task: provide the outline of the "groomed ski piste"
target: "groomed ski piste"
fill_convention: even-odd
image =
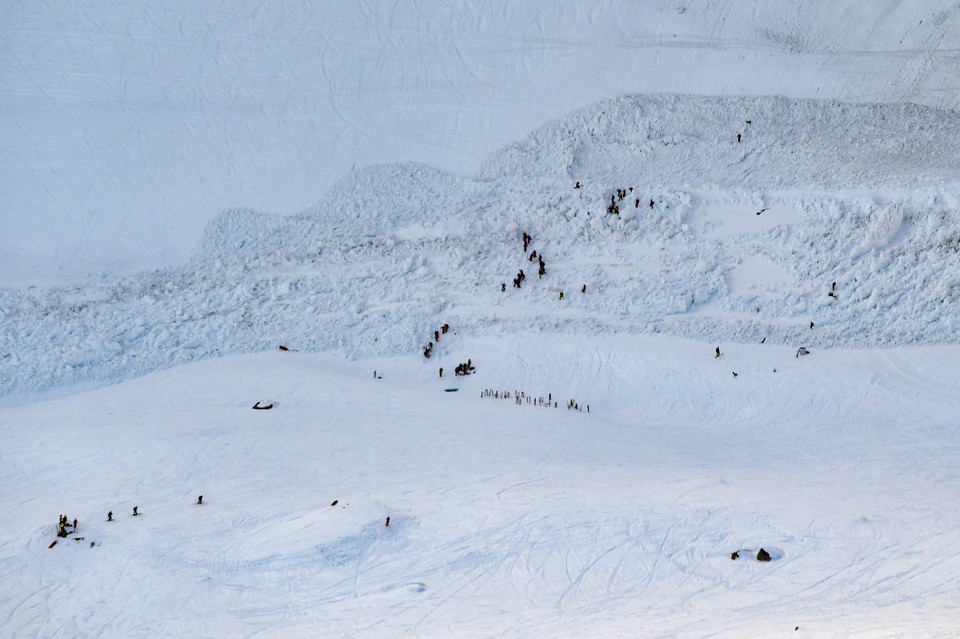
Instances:
[[[954,111],[902,102],[868,104],[799,98],[644,93],[609,97],[566,113],[482,158],[475,173],[452,172],[414,162],[365,164],[343,175],[308,211],[286,217],[233,208],[209,222],[189,259],[161,270],[91,275],[78,284],[0,287],[0,635],[23,637],[956,637],[960,629],[960,222],[960,119]],[[57,538],[58,516],[79,520],[76,531]],[[468,360],[472,374],[453,375]]]

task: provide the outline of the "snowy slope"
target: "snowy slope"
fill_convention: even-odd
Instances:
[[[300,213],[352,169],[378,162],[417,161],[463,175],[473,174],[486,155],[573,109],[620,94],[778,95],[859,102],[911,102],[952,109],[960,103],[960,82],[956,73],[960,14],[953,0],[768,2],[764,3],[602,0],[588,3],[560,1],[492,2],[241,2],[229,0],[124,3],[74,0],[51,3],[8,3],[0,9],[0,248],[0,285],[78,282],[89,272],[127,273],[179,264],[192,252],[205,224],[222,211],[239,206],[270,214]]]
[[[960,127],[949,113],[913,106],[860,106],[769,98],[622,97],[570,114],[486,159],[481,177],[472,181],[414,164],[372,166],[349,175],[305,215],[277,218],[238,209],[224,214],[208,227],[197,253],[182,267],[135,276],[103,277],[84,286],[1,290],[0,395],[45,391],[72,384],[110,382],[202,358],[276,348],[278,344],[306,351],[339,351],[351,358],[418,354],[443,318],[464,335],[489,336],[542,332],[587,335],[666,333],[711,342],[772,343],[813,348],[955,342],[960,323],[960,223],[956,149]],[[521,233],[528,232],[548,271],[542,280],[522,249]],[[616,215],[606,211],[617,189],[629,190]],[[510,284],[521,267],[531,276],[519,291]]]
[[[16,637],[745,637],[957,637],[960,602],[960,423],[960,214],[956,5],[950,2],[720,3],[716,2],[478,3],[112,3],[99,1],[0,8],[0,292],[0,635]],[[59,513],[79,520],[78,531],[51,547]],[[454,378],[453,368],[469,359],[477,373]],[[449,323],[427,360],[421,348]]]
[[[718,360],[706,345],[662,338],[522,336],[461,341],[479,371],[469,378],[437,378],[434,366],[458,361],[446,356],[428,368],[406,358],[348,363],[335,357],[276,352],[206,361],[86,393],[0,412],[3,435],[0,524],[0,610],[8,636],[529,637],[956,636],[960,468],[958,347],[817,352],[799,360],[786,346],[729,346]],[[557,409],[480,396],[487,387],[561,399]],[[79,519],[78,534],[48,549],[59,513]],[[257,400],[275,404],[269,412],[248,409]],[[768,565],[753,558],[761,546],[772,555]],[[581,411],[564,410],[567,398],[579,400]]]

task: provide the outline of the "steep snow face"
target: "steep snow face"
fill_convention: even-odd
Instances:
[[[9,4],[0,10],[0,246],[0,282],[8,285],[76,281],[89,272],[127,273],[178,264],[191,254],[205,224],[221,211],[238,207],[274,214],[294,214],[311,206],[330,186],[353,168],[381,162],[417,161],[460,174],[473,174],[483,158],[548,120],[601,99],[636,93],[683,93],[713,95],[777,95],[861,102],[909,102],[954,109],[960,102],[960,78],[956,73],[960,11],[953,0],[908,0],[746,3],[673,0],[525,1],[414,3],[386,0],[340,3],[318,2],[165,1],[132,4],[91,0],[76,2]]]
[[[81,288],[1,289],[0,395],[42,391],[79,383],[103,383],[206,357],[276,348],[278,342],[307,352],[336,350],[351,358],[418,355],[443,317],[475,336],[560,332],[575,335],[663,333],[713,342],[774,343],[795,347],[884,346],[917,343],[955,343],[960,323],[960,195],[955,178],[960,130],[949,114],[923,107],[849,105],[775,98],[712,98],[657,96],[609,100],[550,124],[487,159],[481,179],[460,178],[416,164],[370,166],[349,175],[307,214],[276,218],[242,210],[227,212],[207,228],[198,252],[181,268],[121,278],[102,277]],[[545,275],[539,276],[532,250],[545,262]],[[527,276],[518,289],[512,283],[521,268]],[[522,233],[534,236],[524,253]],[[910,131],[910,146],[899,142]]]

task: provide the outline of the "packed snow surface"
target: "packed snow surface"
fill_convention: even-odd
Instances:
[[[0,208],[0,635],[20,637],[477,637],[957,637],[960,633],[960,170],[955,2],[850,2],[816,3],[611,3],[423,3],[357,2],[344,6],[278,3],[55,4],[0,9]],[[57,538],[60,514],[79,525]]]
[[[477,339],[463,333],[442,335],[472,357],[476,375],[438,378],[437,364],[452,370],[456,357],[421,366],[415,358],[347,362],[334,356],[274,352],[191,364],[88,393],[2,410],[0,608],[7,636],[526,637],[612,637],[796,636],[949,637],[957,635],[960,514],[958,346],[816,351],[800,359],[786,346],[724,344],[720,359],[704,344],[662,337],[519,336]],[[78,532],[49,549],[60,513],[78,519]],[[487,388],[533,396],[538,404],[481,396]],[[755,560],[760,547],[771,553],[769,564]],[[558,408],[538,405],[550,392]],[[272,410],[249,410],[258,401]]]

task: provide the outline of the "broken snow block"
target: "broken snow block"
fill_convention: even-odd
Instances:
[[[769,553],[764,549],[762,548],[758,551],[757,558],[758,561],[770,561],[771,557]]]

